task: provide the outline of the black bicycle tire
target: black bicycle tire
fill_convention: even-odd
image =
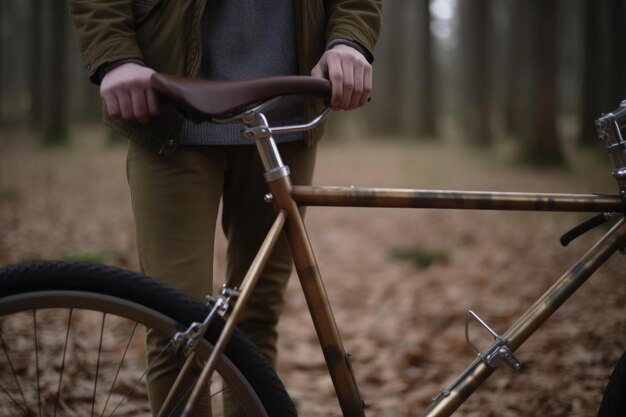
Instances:
[[[616,364],[612,372],[604,392],[601,404],[598,413],[598,417],[622,417],[626,415],[626,350]]]
[[[184,327],[195,321],[199,321],[207,314],[208,308],[191,297],[172,287],[136,272],[100,264],[54,261],[41,261],[0,268],[0,316],[4,315],[3,308],[3,301],[19,295],[52,292],[77,292],[112,297],[119,300],[134,303],[170,318]],[[240,331],[235,331],[224,354],[244,377],[258,397],[269,416],[297,416],[294,405],[275,371],[265,357]],[[224,325],[223,320],[219,316],[212,323],[205,335],[208,342],[214,345]]]

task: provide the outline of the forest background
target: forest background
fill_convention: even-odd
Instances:
[[[376,51],[374,98],[363,110],[331,116],[325,139],[321,142],[315,182],[322,184],[425,188],[552,192],[617,192],[605,151],[597,139],[593,122],[601,113],[615,109],[626,95],[624,40],[626,36],[626,0],[385,0],[383,32]],[[346,347],[351,350],[356,377],[371,408],[367,415],[414,416],[473,358],[462,335],[465,311],[475,307],[496,330],[502,331],[601,235],[602,230],[593,231],[567,248],[560,247],[557,237],[589,215],[442,211],[310,209],[306,218]],[[87,81],[64,0],[0,0],[0,266],[35,259],[82,259],[138,269],[131,206],[125,175],[125,141],[101,127],[98,89]],[[616,256],[518,352],[525,368],[519,373],[500,371],[459,411],[459,416],[595,416],[607,378],[625,346],[623,257]],[[279,371],[297,405],[310,416],[336,416],[338,410],[313,331],[308,324],[307,311],[294,279],[289,288],[287,310],[281,325]],[[219,286],[224,273],[224,237],[216,236],[215,285]]]
[[[524,158],[537,163],[564,163],[562,147],[595,144],[593,121],[599,114],[616,108],[624,94],[626,82],[619,72],[625,65],[626,55],[621,41],[626,35],[624,24],[626,2],[618,0],[587,1],[583,0],[520,1],[516,0],[395,0],[384,2],[384,21],[382,37],[376,52],[374,97],[366,109],[335,121],[340,136],[404,135],[410,140],[449,140],[456,137],[466,144],[488,147],[496,145],[506,138],[514,140]],[[100,106],[97,89],[86,79],[64,0],[0,0],[0,129],[9,129],[20,125],[30,127],[47,143],[66,142],[70,135],[69,125],[79,123],[97,123],[100,117]]]

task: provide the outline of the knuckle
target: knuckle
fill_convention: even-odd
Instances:
[[[112,97],[115,93],[115,86],[112,84],[102,84],[100,88],[100,93],[103,98]]]
[[[125,79],[118,84],[118,88],[120,88],[126,90],[130,90],[135,84],[133,80],[131,79]]]
[[[118,106],[109,98],[105,97],[104,100],[106,111],[111,115],[115,116],[119,115],[120,111]]]
[[[338,70],[334,70],[336,71],[331,71],[329,74],[330,80],[336,82],[341,82],[343,78],[343,74]]]

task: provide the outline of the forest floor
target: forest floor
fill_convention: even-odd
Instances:
[[[603,232],[596,230],[563,249],[558,236],[588,216],[579,214],[346,208],[310,208],[307,213],[307,224],[346,349],[350,351],[355,374],[371,417],[416,416],[475,357],[464,340],[465,312],[472,308],[500,333],[578,259]],[[33,259],[88,259],[136,269],[134,230],[125,175],[125,145],[108,146],[101,130],[78,128],[74,133],[74,146],[66,149],[40,149],[22,132],[2,133],[0,157],[0,266]],[[470,417],[508,416],[584,417],[594,415],[612,367],[624,349],[626,334],[624,257],[615,256],[588,282],[516,353],[523,364],[521,372],[499,369],[455,415]],[[545,192],[615,192],[606,159],[571,154],[572,167],[565,169],[533,169],[516,164],[512,158],[491,152],[397,139],[335,142],[329,137],[320,146],[315,184],[336,185]],[[340,416],[338,404],[332,398],[332,388],[296,278],[290,281],[286,311],[280,325],[279,372],[303,416]],[[215,286],[221,285],[225,243],[222,235],[216,237]]]

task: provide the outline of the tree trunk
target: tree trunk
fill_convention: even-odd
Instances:
[[[613,110],[618,106],[622,100],[626,99],[626,76],[625,72],[626,66],[626,53],[624,53],[624,47],[623,43],[626,38],[626,2],[623,0],[610,0],[609,7],[609,28],[611,32],[609,37],[610,45],[610,53],[612,58],[612,62],[610,78],[612,80],[611,84],[607,90],[609,93],[609,108],[602,111]]]
[[[41,46],[42,38],[42,28],[43,24],[42,17],[42,7],[41,0],[30,0],[31,9],[30,12],[30,30],[29,61],[28,66],[29,76],[30,110],[30,118],[31,126],[37,128],[41,126],[42,120],[43,94],[42,71],[42,50]]]
[[[509,38],[509,45],[506,56],[508,67],[506,75],[505,92],[506,96],[504,102],[504,121],[505,129],[508,134],[515,134],[519,133],[521,125],[521,114],[523,103],[523,81],[521,76],[523,72],[522,57],[521,51],[524,45],[523,36],[524,38],[523,20],[519,17],[523,15],[523,8],[526,7],[522,2],[514,0],[509,2],[508,6]]]
[[[626,98],[626,79],[623,72],[626,67],[626,57],[623,51],[623,41],[626,36],[626,29],[623,24],[626,17],[626,6],[622,0],[600,0],[592,2],[585,2],[585,11],[584,60],[582,94],[581,119],[581,132],[580,143],[585,146],[597,146],[597,135],[593,122],[602,114],[616,109],[620,102]]]
[[[433,42],[430,27],[430,0],[418,0],[417,15],[418,22],[417,27],[417,69],[418,85],[416,110],[417,126],[416,134],[421,137],[435,138],[437,134],[436,126],[437,112],[437,82],[434,69],[434,61],[432,48]]]
[[[2,127],[4,118],[3,109],[3,101],[2,97],[4,97],[4,88],[3,81],[4,83],[3,71],[3,67],[2,63],[4,62],[4,56],[3,43],[4,23],[4,19],[3,0],[0,0],[0,127]]]
[[[482,146],[486,146],[492,143],[492,131],[491,124],[492,108],[491,85],[491,47],[490,43],[491,31],[491,7],[490,0],[461,0],[459,4],[461,20],[460,26],[461,40],[461,53],[462,61],[460,65],[463,94],[462,105],[461,109],[464,135],[471,144]]]
[[[373,93],[373,98],[376,102],[378,117],[372,119],[376,129],[386,133],[397,134],[402,133],[404,108],[400,105],[403,95],[404,63],[404,44],[401,31],[394,30],[402,25],[402,18],[406,4],[404,0],[395,0],[394,2],[383,2],[383,11],[386,21],[381,34],[378,60],[386,62],[385,70],[375,70],[375,89]]]
[[[54,145],[67,143],[68,139],[67,112],[67,64],[68,60],[67,27],[68,22],[66,4],[65,0],[51,0],[50,17],[50,29],[49,38],[51,45],[51,49],[49,68],[51,78],[47,88],[48,92],[46,117],[43,140],[45,144]]]
[[[593,2],[584,2],[584,61],[582,86],[581,125],[580,144],[590,146],[596,143],[597,136],[593,121],[598,116],[607,100],[601,96],[606,95],[605,71],[610,66],[598,64],[605,61],[608,57],[606,38],[603,34],[604,30],[604,10],[605,1],[601,0]]]
[[[565,163],[557,133],[556,122],[556,111],[557,33],[557,2],[553,0],[530,0],[525,2],[527,10],[525,26],[527,43],[524,49],[525,61],[527,65],[525,73],[524,106],[523,113],[524,121],[522,131],[522,146],[524,160],[532,164],[549,165]]]

